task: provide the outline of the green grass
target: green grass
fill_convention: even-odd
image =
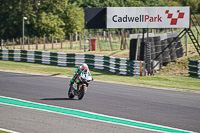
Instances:
[[[8,132],[7,132],[0,130],[0,133],[10,133]]]
[[[164,88],[170,88],[177,89],[195,91],[199,91],[200,93],[200,79],[191,77],[183,76],[159,76],[139,77],[135,77],[116,75],[112,74],[103,72],[98,70],[91,70],[91,72],[95,80],[108,81],[126,83],[131,84],[148,86]],[[63,67],[46,65],[30,63],[15,62],[9,61],[1,61],[0,59],[0,70],[4,70],[21,72],[32,73],[42,74],[56,76],[56,75],[61,76],[73,77],[72,76],[75,70],[75,68],[71,67]]]

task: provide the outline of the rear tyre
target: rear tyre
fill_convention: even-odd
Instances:
[[[87,86],[83,85],[80,90],[78,96],[79,101],[80,100],[84,97],[86,87]]]
[[[70,98],[74,98],[74,94],[72,92],[72,86],[70,85],[68,92],[68,97]]]

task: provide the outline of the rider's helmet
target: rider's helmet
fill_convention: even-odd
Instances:
[[[88,69],[88,65],[84,63],[84,64],[81,65],[81,67],[84,73],[87,73]]]

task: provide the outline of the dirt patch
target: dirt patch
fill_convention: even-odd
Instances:
[[[200,60],[200,56],[196,53],[194,54],[190,54],[189,56],[183,57],[174,62],[172,62],[166,65],[167,66],[162,66],[161,70],[155,73],[155,75],[160,76],[174,76],[172,75],[177,76],[188,76],[189,74],[188,75],[189,70],[188,69],[189,59],[198,60]]]

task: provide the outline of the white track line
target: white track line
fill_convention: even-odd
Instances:
[[[10,130],[4,128],[0,128],[1,131],[3,131],[11,133],[21,133],[19,132],[18,132]]]
[[[26,100],[15,98],[8,97],[6,96],[2,96],[0,95],[2,97],[6,98],[10,98],[16,100],[27,102],[33,103],[35,104],[49,106],[53,107],[64,108],[66,109],[78,111],[91,114],[102,116],[113,118],[117,118],[118,119],[131,121],[133,122],[145,124],[155,126],[167,128],[172,129],[183,131],[186,132],[195,133],[197,133],[192,131],[180,129],[167,126],[160,125],[156,124],[150,123],[139,121],[123,118],[112,116],[107,115],[103,114],[96,113],[88,111],[81,110],[77,109],[67,108],[53,105],[49,105],[47,104],[34,102]],[[153,129],[140,127],[136,126],[134,126],[123,124],[101,120],[91,118],[83,117],[77,115],[77,116],[75,115],[65,114],[49,110],[42,109],[23,106],[16,105],[3,103],[0,103],[0,104],[12,106],[21,108],[25,108],[28,109],[41,111],[53,113],[63,115],[70,116],[83,119],[95,121],[99,121],[100,122],[113,124],[118,125],[129,127],[131,127],[144,130],[149,131],[147,130],[157,132],[166,133],[165,131],[161,131]]]

